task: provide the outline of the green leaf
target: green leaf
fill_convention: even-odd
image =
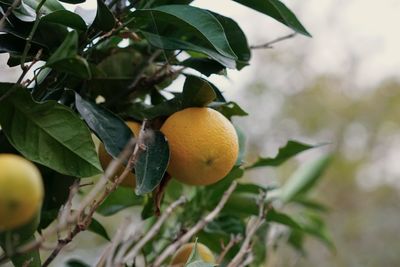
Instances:
[[[76,4],[83,3],[87,0],[60,0],[58,1],[71,4]]]
[[[201,78],[191,75],[187,75],[184,85],[182,96],[183,96],[182,108],[193,107],[202,107],[206,106],[213,101],[216,97],[214,90],[209,83],[205,80]]]
[[[237,69],[241,70],[244,66],[249,65],[249,61],[251,57],[251,52],[247,42],[246,36],[238,24],[232,19],[213,12],[211,13],[216,17],[223,27],[228,40],[231,47],[234,52],[238,58],[237,61]]]
[[[312,36],[308,32],[300,22],[292,11],[285,6],[285,4],[278,0],[232,0],[253,9],[258,11],[271,17],[284,24],[295,31],[306,36]]]
[[[39,103],[33,101],[30,94],[23,88],[18,88],[9,97],[2,101],[0,108],[0,124],[7,138],[10,142],[22,155],[31,160],[49,167],[63,174],[78,177],[87,177],[95,175],[102,171],[90,132],[82,120],[68,108],[54,101]],[[12,88],[13,84],[6,84],[0,84],[0,96]]]
[[[22,0],[21,4],[15,9],[13,10],[13,14],[20,20],[26,22],[32,22],[36,20],[36,11],[35,11],[40,1],[41,0]],[[59,10],[65,10],[65,8],[56,0],[46,0],[40,10],[41,15],[46,15]]]
[[[246,168],[246,169],[257,168],[255,167],[274,166],[278,166],[280,165],[290,158],[304,151],[318,146],[313,146],[290,140],[285,146],[280,148],[277,155],[273,158],[264,158],[260,157],[256,162]]]
[[[154,131],[150,129],[145,129],[144,136],[144,142],[145,150],[140,152],[138,156],[137,161],[135,165],[135,172],[137,180],[136,193],[139,195],[141,195],[152,192],[160,183],[163,177],[165,172],[168,165],[170,152],[169,150],[168,143],[164,135],[159,131]]]
[[[238,157],[236,161],[235,165],[242,165],[244,159],[245,153],[245,149],[246,141],[244,133],[238,126],[234,125],[238,137],[239,145],[239,152]]]
[[[217,264],[209,263],[205,262],[201,260],[197,260],[197,261],[192,262],[184,266],[189,267],[213,267],[218,266]]]
[[[269,222],[273,222],[281,224],[297,230],[301,230],[302,228],[299,223],[298,223],[288,215],[286,214],[277,212],[275,209],[271,209],[267,212],[266,219]]]
[[[76,259],[69,259],[66,263],[66,267],[89,267],[91,266],[85,263],[80,260]]]
[[[116,159],[119,156],[133,136],[131,131],[124,121],[112,112],[88,100],[84,100],[78,93],[75,93],[75,104],[78,111],[89,127],[103,143],[107,152]]]
[[[289,202],[301,195],[305,193],[310,190],[322,175],[324,171],[328,166],[331,160],[332,156],[330,155],[326,155],[315,160],[308,162],[304,164],[290,177],[286,183],[282,186],[280,195],[281,199],[285,202]]]
[[[216,234],[220,235],[224,235],[229,237],[232,234],[240,234],[244,235],[245,233],[245,225],[243,221],[238,217],[234,215],[230,214],[222,214],[205,226],[204,230],[205,232],[212,235]]]
[[[137,10],[131,15],[137,19],[136,23],[143,24],[143,23],[153,29],[151,33],[162,34],[170,34],[163,36],[170,37],[175,37],[174,32],[161,30],[166,27],[173,27],[176,29],[182,28],[184,29],[183,33],[187,34],[189,33],[198,38],[206,44],[208,48],[213,49],[223,56],[236,60],[237,57],[231,48],[224,30],[221,24],[209,11],[199,8],[187,5],[165,5],[150,9]]]
[[[236,64],[235,59],[230,58],[220,54],[216,51],[212,49],[186,41],[175,38],[162,36],[158,34],[154,34],[146,31],[140,31],[151,45],[165,50],[182,50],[193,51],[201,53],[210,57],[226,67],[232,69],[236,68]]]
[[[325,223],[321,217],[317,215],[311,213],[307,213],[309,214],[306,214],[306,220],[307,221],[302,224],[303,231],[310,235],[315,237],[319,239],[321,241],[330,249],[334,251],[336,250],[335,246],[330,235],[328,231]]]
[[[60,24],[70,28],[82,31],[86,31],[87,27],[85,22],[80,16],[75,13],[71,12],[67,10],[59,10],[42,17],[40,21],[46,21],[48,22]]]
[[[191,57],[191,58],[185,60],[179,63],[182,66],[188,67],[196,70],[206,76],[210,76],[212,74],[221,74],[225,68],[222,64],[214,60],[207,58],[195,58]]]
[[[100,222],[93,218],[92,219],[90,226],[89,224],[88,230],[101,236],[106,239],[106,240],[111,241],[111,240],[106,230]]]
[[[320,212],[328,212],[330,209],[326,206],[322,204],[315,200],[310,199],[300,195],[294,199],[293,198],[293,202],[311,210],[317,211]]]
[[[64,72],[72,74],[84,79],[89,79],[91,76],[90,68],[86,60],[82,57],[77,54],[78,46],[78,35],[76,31],[70,31],[63,42],[57,50],[51,55],[46,64],[46,66]]]
[[[107,198],[99,207],[99,208],[95,211],[104,216],[109,216],[113,215],[122,210],[129,207],[137,205],[142,205],[143,201],[143,197],[137,196],[135,194],[131,188],[119,187],[113,192]]]
[[[245,111],[235,102],[229,101],[231,102],[214,102],[209,105],[209,107],[213,108],[220,112],[221,113],[226,117],[229,119],[234,116],[246,116],[249,114]]]
[[[195,243],[194,241],[194,245],[187,261],[185,265],[187,265],[192,262],[199,261],[203,260],[202,259],[200,254],[197,248],[198,242],[196,237]]]
[[[113,29],[115,25],[116,20],[113,14],[108,8],[106,4],[101,0],[97,0],[97,11],[96,16],[93,22],[92,27],[107,32]]]
[[[162,116],[168,116],[182,109],[182,97],[183,96],[179,95],[169,100],[161,103],[153,107],[146,109],[141,112],[143,118],[152,119]]]

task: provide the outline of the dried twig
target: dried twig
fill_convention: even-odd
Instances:
[[[217,264],[221,264],[226,255],[234,245],[238,243],[242,240],[242,236],[240,235],[231,235],[229,243],[227,245],[223,246],[223,249],[218,258],[216,262]]]
[[[230,196],[236,188],[237,184],[235,181],[230,186],[224,193],[220,201],[216,207],[207,216],[203,218],[196,224],[186,232],[186,233],[173,243],[171,244],[157,257],[152,265],[154,267],[161,266],[162,262],[169,256],[175,252],[179,247],[188,242],[190,238],[202,229],[217,216],[225,205]]]
[[[187,200],[185,197],[181,197],[176,201],[171,204],[162,214],[157,221],[146,234],[125,256],[122,261],[123,262],[115,262],[116,267],[117,265],[121,263],[126,263],[135,258],[137,255],[147,242],[149,242],[159,231],[167,219],[177,207],[184,204]]]
[[[259,202],[259,213],[257,217],[252,221],[252,220],[249,221],[247,227],[247,231],[246,236],[239,251],[229,264],[228,263],[227,267],[235,267],[242,266],[241,264],[246,260],[245,258],[248,253],[250,248],[251,248],[251,240],[255,234],[256,232],[263,223],[265,220],[266,213],[265,208],[265,198],[266,194],[264,191],[260,193]]]
[[[250,46],[250,49],[269,49],[274,47],[272,45],[285,40],[295,37],[297,33],[291,33],[291,34],[280,37],[266,43],[260,45],[256,45]]]

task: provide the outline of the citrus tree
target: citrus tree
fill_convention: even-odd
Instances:
[[[246,170],[267,167],[277,167],[295,155],[316,146],[290,140],[274,157],[260,157],[254,162],[246,162],[245,132],[232,124],[232,117],[248,115],[237,103],[227,100],[219,88],[206,79],[211,75],[227,75],[227,68],[240,70],[249,64],[251,49],[241,28],[233,19],[192,5],[190,0],[156,0],[98,1],[95,13],[78,8],[72,13],[58,0],[0,0],[1,20],[0,51],[9,54],[8,66],[20,66],[21,74],[15,83],[0,83],[0,227],[0,265],[9,262],[16,266],[49,266],[67,244],[83,231],[91,231],[101,236],[109,243],[94,261],[97,266],[254,266],[264,265],[277,242],[284,242],[304,254],[303,241],[307,235],[314,236],[333,248],[320,213],[326,209],[308,194],[328,164],[331,156],[325,155],[303,165],[282,185],[264,186],[245,179]],[[299,34],[311,36],[294,15],[280,0],[232,0],[273,18]],[[112,216],[131,206],[140,206],[145,228],[141,233],[133,232],[132,221],[115,221],[119,229],[112,237],[94,215]],[[69,259],[66,266],[89,266],[86,259]],[[176,79],[184,79],[183,89],[173,85]],[[62,0],[66,3],[77,4],[85,0]],[[271,43],[252,48],[269,47]],[[49,242],[56,237],[56,245]]]

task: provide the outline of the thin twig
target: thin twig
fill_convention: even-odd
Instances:
[[[195,225],[176,241],[168,246],[155,260],[152,266],[155,267],[161,266],[162,262],[169,256],[174,253],[177,249],[190,240],[190,238],[201,230],[217,216],[225,205],[231,195],[235,189],[238,183],[233,182],[230,186],[224,193],[220,201],[216,207],[207,216],[203,218]]]
[[[3,26],[5,21],[7,18],[16,7],[17,9],[17,7],[21,2],[21,0],[15,0],[9,8],[8,6],[8,8],[1,19],[0,20],[0,30],[3,30],[4,26]]]
[[[152,227],[146,234],[132,249],[129,253],[128,252],[124,258],[123,257],[122,263],[126,263],[131,260],[135,258],[139,252],[144,246],[147,242],[148,242],[158,233],[161,228],[161,227],[167,219],[177,207],[184,204],[187,200],[185,197],[180,197],[177,201],[173,202],[162,214],[157,221]],[[116,262],[117,265],[120,262]]]
[[[238,243],[242,240],[242,236],[240,235],[234,235],[232,234],[230,238],[230,240],[228,244],[224,246],[223,245],[223,249],[218,258],[216,262],[217,264],[221,264],[226,255],[234,245]]]
[[[292,33],[287,35],[286,35],[275,39],[266,43],[260,45],[256,45],[250,46],[250,49],[266,49],[273,48],[273,46],[272,45],[285,40],[290,39],[296,36],[298,34],[296,33]]]
[[[266,213],[265,210],[265,198],[266,194],[263,190],[260,194],[259,201],[259,213],[257,217],[256,217],[254,221],[250,220],[248,223],[247,231],[246,236],[239,251],[229,264],[228,263],[227,267],[236,267],[241,266],[242,261],[243,262],[251,247],[251,241],[256,232],[263,223],[265,220]]]

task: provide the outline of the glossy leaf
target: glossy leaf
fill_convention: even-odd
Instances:
[[[99,207],[99,208],[95,211],[104,216],[109,216],[113,215],[122,210],[129,207],[137,205],[141,205],[143,202],[143,198],[135,195],[134,191],[131,188],[119,187],[114,191],[108,197]]]
[[[108,8],[106,4],[101,0],[97,0],[97,9],[96,16],[92,24],[92,27],[107,32],[113,29],[115,25],[115,18],[113,14]]]
[[[292,200],[302,194],[306,193],[316,183],[323,173],[328,166],[331,160],[331,155],[326,155],[317,159],[306,163],[300,166],[300,167],[289,179],[282,187],[280,197],[285,202],[293,201]]]
[[[0,108],[0,123],[5,134],[12,145],[22,154],[27,158],[31,160],[49,167],[63,174],[79,177],[88,177],[99,173],[102,171],[94,145],[88,128],[80,118],[68,108],[54,101],[39,103],[34,102],[25,88],[18,88],[9,97],[2,101]],[[12,84],[1,84],[0,89],[0,96],[12,88]]]
[[[269,166],[278,166],[285,162],[285,161],[298,154],[306,150],[316,147],[316,146],[309,145],[295,141],[289,140],[285,146],[280,148],[277,155],[272,158],[268,158],[270,157],[264,158],[260,157],[256,162],[246,168],[249,169],[258,167]]]
[[[103,143],[107,152],[115,158],[118,157],[133,136],[131,131],[124,121],[112,112],[88,100],[84,100],[77,92],[75,95],[75,105],[78,111],[89,127]]]
[[[46,64],[46,66],[57,70],[75,75],[82,78],[90,78],[91,74],[89,66],[86,60],[82,57],[77,54],[78,46],[78,35],[76,31],[70,31],[63,42],[57,50],[51,55]]]
[[[210,57],[226,67],[232,69],[236,68],[236,64],[235,59],[230,58],[220,54],[216,51],[212,49],[192,43],[175,38],[163,36],[144,31],[140,31],[151,45],[161,49],[170,50],[182,50],[193,51],[201,53]]]
[[[178,28],[182,27],[186,28],[185,33],[190,33],[194,35],[205,43],[207,47],[213,49],[220,54],[226,57],[236,60],[237,57],[231,48],[224,30],[221,24],[209,11],[199,8],[187,5],[165,5],[150,9],[136,10],[132,15],[141,23],[145,23],[150,26],[153,30],[152,32],[157,34],[169,34],[169,30],[161,33],[160,29],[169,25]],[[171,33],[171,36],[163,35],[167,37],[172,37],[173,33]]]
[[[139,196],[153,191],[160,183],[163,177],[167,167],[169,161],[169,157],[170,153],[167,141],[164,135],[159,131],[154,131],[150,129],[145,129],[144,136],[144,142],[145,150],[140,152],[138,156],[137,161],[135,165],[135,172],[137,180],[136,192]]]
[[[182,108],[193,107],[203,107],[212,102],[216,97],[214,90],[209,83],[205,80],[196,76],[188,75],[185,81],[182,95],[183,97]]]
[[[88,230],[99,235],[109,241],[111,240],[106,230],[100,222],[93,218],[92,219],[90,225],[89,224]]]
[[[42,17],[40,21],[46,21],[48,22],[60,24],[73,29],[84,31],[86,31],[87,27],[85,21],[78,15],[70,11],[66,10],[59,10]]]
[[[267,15],[273,18],[289,27],[295,31],[306,36],[311,36],[294,14],[289,8],[287,8],[285,4],[278,0],[232,0]]]

